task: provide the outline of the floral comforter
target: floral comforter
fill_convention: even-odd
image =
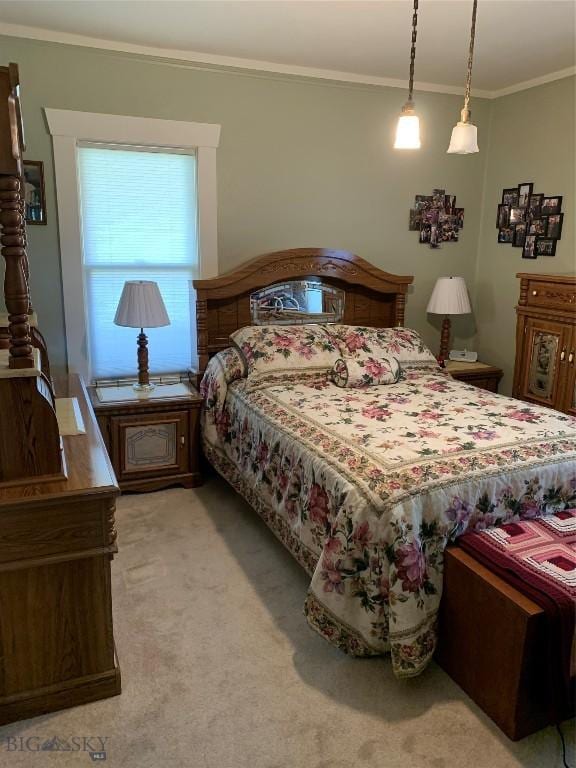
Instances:
[[[202,384],[206,400],[203,418],[203,440],[208,459],[243,494],[312,576],[304,611],[310,624],[329,641],[353,655],[375,655],[390,651],[395,675],[402,677],[420,674],[434,652],[438,609],[442,590],[443,553],[447,544],[468,529],[480,529],[520,518],[531,518],[576,505],[576,419],[465,385],[428,366],[407,370],[399,383],[359,390],[336,388],[324,375],[287,374],[283,381],[267,377],[234,379],[221,360],[212,359]]]

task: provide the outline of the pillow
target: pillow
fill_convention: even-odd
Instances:
[[[330,335],[334,338],[340,349],[342,357],[356,357],[370,355],[376,359],[380,359],[391,355],[395,357],[403,368],[407,364],[424,364],[438,367],[438,362],[433,354],[424,343],[418,333],[414,330],[402,327],[388,328],[381,329],[356,326],[334,324],[325,327]]]
[[[250,326],[235,331],[230,337],[245,359],[248,377],[259,375],[281,374],[287,371],[323,372],[327,374],[341,354],[337,343],[323,326],[315,324],[305,325],[284,325]]]
[[[359,388],[377,385],[396,383],[400,377],[400,366],[398,360],[390,355],[378,359],[369,356],[352,358],[341,358],[336,361],[331,372],[332,381],[339,387]]]

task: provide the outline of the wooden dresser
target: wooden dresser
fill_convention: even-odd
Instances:
[[[76,375],[54,383],[50,375],[48,355],[41,333],[33,331],[26,235],[22,154],[24,149],[19,98],[18,66],[0,67],[0,250],[4,267],[4,302],[8,314],[0,322],[0,725],[120,693],[120,674],[116,660],[112,624],[111,561],[117,550],[114,523],[115,500],[119,491],[85,387]],[[64,427],[62,414],[72,413],[71,425]]]
[[[115,655],[112,620],[111,561],[117,550],[114,521],[115,501],[119,491],[86,390],[77,375],[56,382],[57,396],[77,398],[86,433],[62,438],[65,477],[61,479],[31,478],[25,483],[0,483],[0,724],[116,695],[121,691],[120,673]],[[2,432],[9,427],[6,414],[1,412]]]
[[[520,273],[520,296],[517,308],[517,329],[513,397],[548,406],[560,411],[576,416],[576,275],[552,275]]]

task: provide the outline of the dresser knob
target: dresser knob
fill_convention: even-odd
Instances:
[[[532,293],[533,296],[537,296],[538,295],[538,291],[537,290],[533,290]]]

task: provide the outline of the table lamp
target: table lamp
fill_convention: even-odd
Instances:
[[[442,326],[440,349],[438,359],[441,363],[448,358],[450,345],[451,325],[450,315],[469,314],[472,310],[464,277],[438,277],[427,308],[428,313],[444,315]]]
[[[140,280],[142,281],[126,281],[124,285],[114,320],[115,325],[126,327],[141,328],[137,340],[138,382],[133,388],[140,391],[149,391],[154,389],[154,384],[150,384],[149,380],[147,338],[143,328],[149,328],[167,326],[170,322],[163,300],[156,282]]]

